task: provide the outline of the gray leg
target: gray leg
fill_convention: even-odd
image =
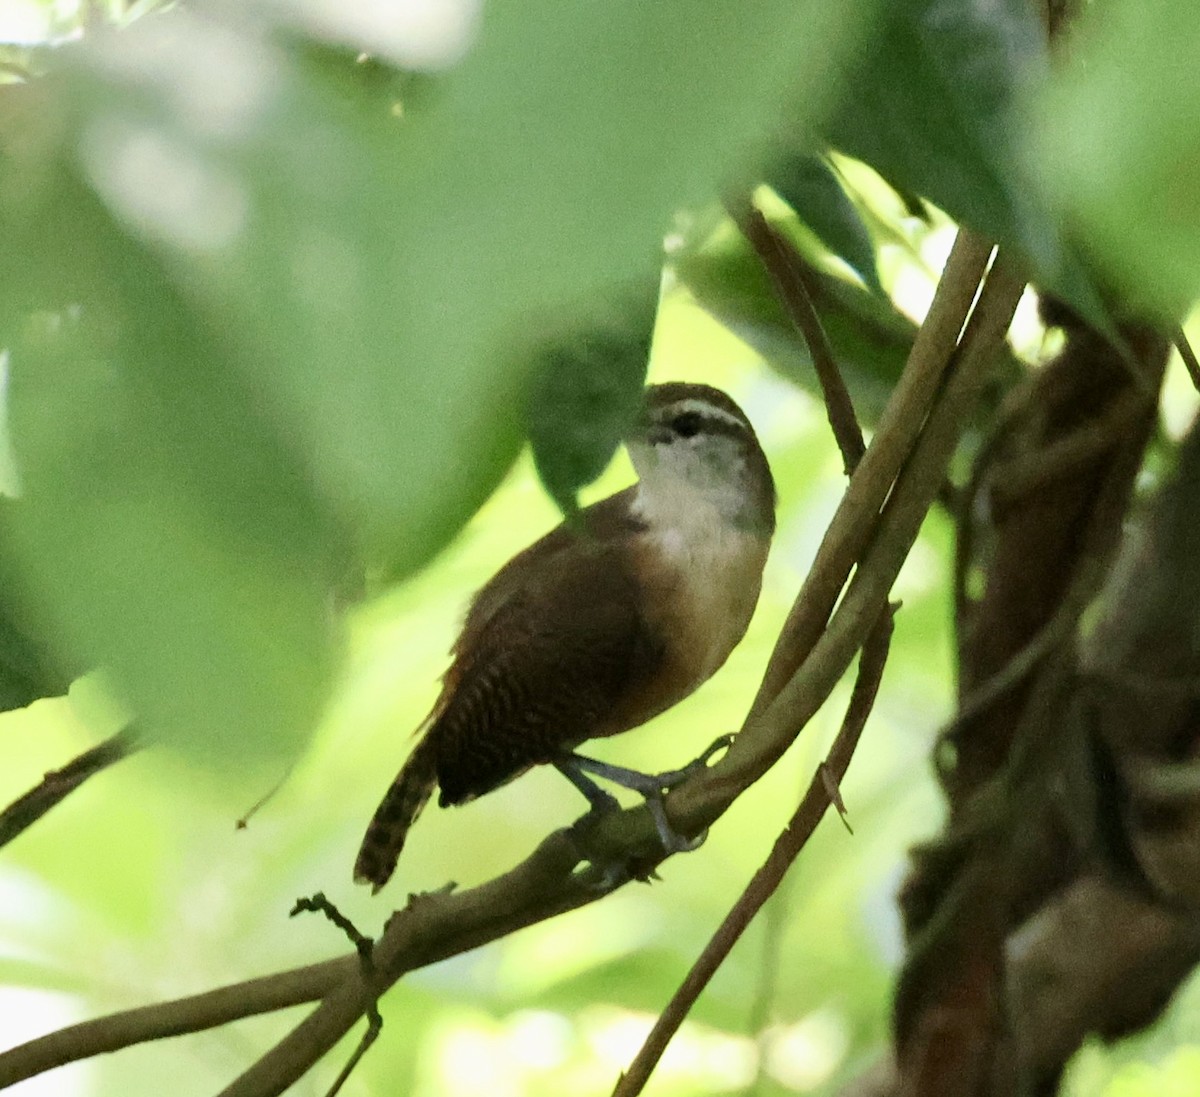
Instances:
[[[670,852],[685,852],[698,848],[707,832],[689,840],[672,829],[666,816],[663,800],[664,793],[708,766],[708,760],[716,753],[726,748],[732,740],[732,736],[723,736],[715,742],[698,758],[684,768],[653,774],[649,774],[575,754],[569,755],[555,765],[588,799],[594,813],[615,806],[615,800],[585,775],[591,773],[638,793],[645,799],[664,849]]]
[[[554,763],[556,767],[588,801],[590,806],[589,815],[620,809],[617,799],[602,789],[586,775],[582,768],[577,764],[578,760],[575,755],[567,755],[563,760]]]
[[[719,738],[697,758],[682,768],[653,774],[649,774],[604,762],[575,753],[568,756],[578,776],[583,777],[581,771],[589,772],[647,797],[658,795],[682,783],[705,768],[712,756],[727,748],[734,738],[730,734]],[[600,791],[593,782],[587,781],[590,786]]]

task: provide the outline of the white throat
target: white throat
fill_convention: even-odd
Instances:
[[[639,484],[631,504],[632,513],[647,526],[641,537],[656,564],[655,572],[658,589],[671,591],[675,625],[694,648],[697,685],[719,668],[745,630],[757,600],[770,539],[744,521],[745,497],[735,481],[702,486],[666,475],[645,477]]]
[[[657,469],[639,479],[632,505],[633,513],[654,530],[671,528],[682,529],[695,527],[700,530],[715,525],[739,525],[737,518],[745,512],[747,501],[740,477],[713,479],[706,482],[683,478],[672,469]]]

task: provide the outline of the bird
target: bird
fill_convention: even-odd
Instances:
[[[757,603],[775,522],[776,493],[770,466],[748,417],[731,397],[717,388],[697,383],[672,382],[647,386],[637,419],[623,440],[638,478],[633,485],[583,509],[511,559],[480,589],[469,607],[438,697],[418,732],[420,738],[372,817],[356,859],[353,878],[378,892],[391,878],[410,829],[436,788],[440,807],[463,804],[510,782],[536,765],[555,765],[587,798],[593,812],[617,807],[616,800],[589,777],[589,773],[642,793],[669,848],[689,848],[668,827],[660,798],[665,790],[703,765],[724,739],[684,769],[649,775],[575,754],[581,743],[634,729],[688,696],[720,668],[745,633]]]

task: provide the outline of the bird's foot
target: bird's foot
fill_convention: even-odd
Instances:
[[[706,768],[712,756],[729,746],[733,736],[721,736],[701,756],[682,768],[653,774],[649,774],[574,754],[557,763],[557,767],[588,799],[592,809],[579,821],[580,825],[616,804],[613,797],[599,788],[586,774],[591,773],[636,792],[643,797],[651,814],[663,848],[667,853],[690,852],[702,844],[707,835],[707,831],[690,838],[681,834],[672,827],[667,817],[663,801],[665,793]]]
[[[715,740],[702,754],[684,767],[650,774],[572,753],[558,767],[592,803],[598,797],[613,799],[584,774],[591,773],[637,793],[649,800],[661,796],[707,768],[712,757],[726,749],[733,741],[733,735],[724,735]]]

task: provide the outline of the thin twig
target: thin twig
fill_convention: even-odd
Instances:
[[[755,1038],[757,1046],[757,1061],[754,1081],[747,1091],[756,1094],[761,1086],[764,1066],[768,1059],[771,1035],[768,1029],[775,1003],[783,941],[788,922],[788,903],[795,878],[786,876],[774,894],[765,905],[761,918],[763,929],[762,951],[758,961],[758,972],[755,991],[748,1017],[747,1031]],[[803,797],[805,785],[798,790],[796,803]]]
[[[374,945],[373,939],[359,931],[352,921],[347,917],[320,891],[310,897],[297,899],[289,914],[289,918],[305,912],[321,913],[334,925],[343,932],[354,946],[363,964],[369,968],[373,966],[372,956]]]
[[[360,1041],[327,1092],[326,1097],[335,1097],[339,1092],[365,1054],[378,1038],[382,1030],[382,1017],[376,1004],[369,1009],[368,1016],[368,1026]]]
[[[859,465],[866,448],[861,426],[829,340],[803,276],[804,262],[789,238],[773,227],[747,195],[728,196],[725,203],[727,211],[757,254],[773,284],[777,296],[807,346],[823,395],[829,421],[842,456],[844,472],[849,477]],[[751,1018],[751,1031],[757,1032],[765,1026],[773,998],[777,957],[785,921],[783,909],[785,892],[777,891],[768,913],[760,986]]]
[[[373,939],[359,931],[352,921],[347,917],[320,891],[310,897],[298,899],[290,913],[292,917],[302,912],[320,912],[347,936],[357,951],[364,976],[369,979],[374,973]],[[354,1051],[327,1092],[326,1097],[336,1097],[361,1059],[377,1039],[382,1030],[383,1022],[376,998],[367,1011],[368,1026]]]
[[[47,772],[41,782],[0,811],[0,848],[10,842],[90,778],[138,749],[139,745],[128,728],[84,752],[59,769]]]
[[[841,454],[845,473],[850,476],[862,458],[866,448],[861,428],[827,336],[802,275],[802,260],[789,240],[770,224],[748,196],[737,196],[726,199],[726,210],[758,255],[774,286],[778,298],[807,345],[816,375],[821,386],[828,419]]]
[[[1179,326],[1173,335],[1173,339],[1195,388],[1200,391],[1200,364],[1182,326]]]
[[[251,805],[235,822],[235,829],[240,830],[246,829],[250,821],[282,788],[290,778],[295,768],[294,760],[286,768],[278,780]]]
[[[893,627],[894,607],[889,606],[877,623],[862,650],[858,674],[843,724],[826,759],[811,780],[806,794],[774,844],[768,858],[757,871],[706,946],[660,1016],[629,1067],[616,1084],[612,1097],[638,1097],[666,1048],[702,992],[763,905],[772,895],[834,801],[826,775],[832,775],[835,789],[845,775],[867,719],[873,707],[888,654]]]

